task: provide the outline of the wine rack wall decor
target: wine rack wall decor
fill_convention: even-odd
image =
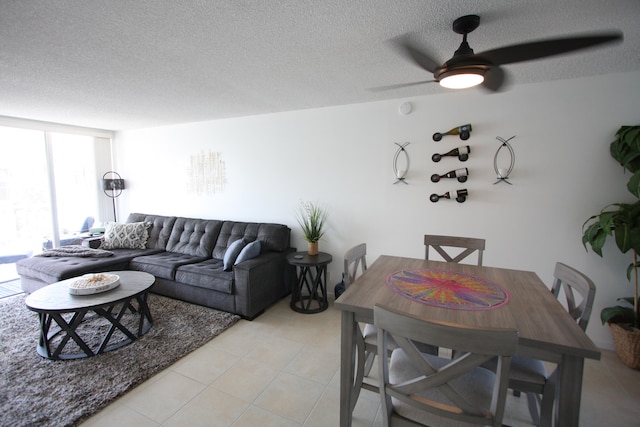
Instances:
[[[471,149],[469,145],[465,145],[453,149],[445,153],[436,153],[432,155],[432,161],[437,163],[447,157],[457,157],[460,162],[466,162],[469,158],[469,154],[471,153]],[[437,132],[433,134],[432,139],[437,142],[441,140],[446,135],[459,135],[460,140],[469,140],[472,129],[471,123],[453,128],[446,132],[441,133]],[[465,167],[451,170],[441,175],[436,173],[431,176],[431,181],[437,183],[442,179],[453,178],[457,179],[460,183],[466,182],[469,175],[469,169]],[[431,194],[429,198],[431,202],[435,203],[442,199],[453,199],[462,204],[468,196],[468,189],[460,189],[446,192],[442,194]]]
[[[405,184],[409,184],[405,180],[406,175],[409,169],[410,163],[409,157],[408,153],[405,148],[411,143],[406,142],[402,144],[395,143],[398,147],[393,160],[393,169],[396,180],[394,184],[401,182]],[[405,159],[405,163],[404,168],[399,168],[399,158],[401,154],[404,154]]]
[[[515,138],[515,135],[505,140],[505,139],[499,136],[495,138],[501,142],[494,156],[494,169],[497,176],[497,180],[494,185],[500,182],[504,182],[510,185],[509,177],[513,170],[515,163],[515,154],[513,149],[509,142]],[[458,157],[459,162],[466,162],[469,158],[471,151],[469,144],[464,146],[460,146],[444,153],[436,153],[432,155],[432,161],[437,163],[446,158],[451,157]],[[469,169],[465,167],[451,170],[442,174],[437,173],[431,174],[431,180],[434,184],[447,179],[456,179],[461,183],[467,182],[469,175]],[[449,135],[459,135],[461,140],[469,140],[472,129],[471,123],[453,128],[446,132],[437,132],[433,134],[432,139],[437,142],[441,141],[444,136]],[[442,194],[435,193],[431,194],[429,198],[431,202],[435,203],[442,199],[453,199],[461,203],[465,201],[469,194],[467,189],[460,189],[448,191]]]
[[[495,138],[503,143],[501,144],[494,156],[494,169],[497,175],[497,180],[494,185],[500,182],[504,182],[512,186],[512,183],[508,181],[509,176],[514,168],[515,162],[515,154],[513,149],[508,142],[515,138],[515,135],[510,138],[505,140],[499,136]],[[509,151],[510,160],[508,168],[500,168],[498,162],[498,157],[500,152],[504,147]]]

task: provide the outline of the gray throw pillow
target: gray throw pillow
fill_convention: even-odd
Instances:
[[[261,250],[261,245],[260,241],[255,241],[250,243],[245,246],[239,254],[234,264],[235,265],[247,260],[254,258],[260,254]]]
[[[230,271],[242,249],[247,245],[247,241],[243,239],[238,239],[230,244],[225,252],[223,260],[223,271]]]

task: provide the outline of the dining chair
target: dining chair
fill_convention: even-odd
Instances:
[[[353,283],[358,276],[366,271],[367,267],[366,256],[366,243],[361,243],[347,250],[344,256],[344,269],[345,291],[351,283]],[[377,353],[377,329],[373,324],[364,324],[362,335],[364,342],[364,363],[363,376],[368,377],[374,364]],[[377,392],[378,386],[363,381],[361,387],[370,391]],[[423,346],[422,351],[426,352],[437,353],[437,349]],[[392,340],[389,347],[394,348]]]
[[[477,251],[477,265],[482,267],[483,256],[483,252],[485,248],[485,239],[465,237],[438,235],[428,235],[424,235],[425,255],[426,260],[430,260],[430,250],[431,248],[441,256],[444,261],[448,262],[459,263],[464,260]],[[439,350],[436,348],[432,348],[431,353],[438,354]]]
[[[477,251],[477,265],[482,267],[483,253],[485,246],[485,239],[465,237],[434,235],[424,235],[425,255],[426,260],[430,259],[429,255],[431,247],[436,252],[447,262],[459,263]],[[454,254],[450,248],[463,249],[460,253]]]
[[[515,356],[512,359],[511,374],[509,382],[509,388],[513,389],[516,396],[521,392],[527,395],[529,412],[535,425],[543,427],[551,426],[553,422],[553,406],[555,398],[555,388],[557,380],[556,369],[549,375],[543,362],[537,359]],[[592,309],[596,288],[592,280],[585,275],[571,267],[559,262],[555,265],[553,286],[551,290],[557,299],[562,293],[565,298],[566,307],[569,313],[582,329],[586,331]]]
[[[347,250],[344,255],[344,270],[345,290],[348,288],[350,284],[354,282],[358,275],[363,273],[367,270],[366,253],[366,243],[361,243]]]
[[[379,390],[383,417],[383,425],[388,426],[458,426],[461,422],[479,425],[501,426],[504,416],[511,360],[517,349],[518,332],[513,329],[493,329],[434,322],[376,304],[374,308],[374,323],[378,330],[379,368],[381,375]],[[445,346],[456,349],[457,357],[452,359],[421,353],[415,342],[422,342],[437,346]],[[382,357],[388,350],[388,344],[391,337],[399,347],[393,351],[390,358]],[[496,358],[496,372],[481,367],[486,361]]]
[[[356,278],[367,270],[366,253],[366,243],[361,243],[347,250],[344,255],[344,271],[343,273],[345,285],[345,291]],[[364,356],[365,360],[364,367],[364,376],[366,377],[370,374],[377,352],[377,330],[373,324],[365,324],[363,332],[364,344]],[[377,392],[377,385],[363,383],[362,387],[371,391]]]

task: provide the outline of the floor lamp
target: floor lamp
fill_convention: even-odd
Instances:
[[[115,199],[121,195],[122,191],[125,187],[124,181],[119,174],[113,171],[107,171],[103,176],[102,180],[103,190],[105,194],[112,199],[114,219],[115,222],[117,222],[116,208]]]

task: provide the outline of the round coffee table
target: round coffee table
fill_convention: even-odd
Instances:
[[[37,350],[38,354],[48,359],[74,359],[92,356],[114,350],[130,343],[146,333],[152,327],[152,318],[147,302],[148,291],[155,281],[155,277],[148,273],[136,271],[115,271],[107,273],[118,275],[120,279],[120,286],[105,292],[87,295],[71,295],[67,286],[79,278],[67,279],[44,287],[34,292],[26,298],[26,307],[38,313],[40,322],[40,334]],[[63,353],[64,348],[72,341],[83,351],[80,353]],[[95,313],[87,316],[91,312]]]

